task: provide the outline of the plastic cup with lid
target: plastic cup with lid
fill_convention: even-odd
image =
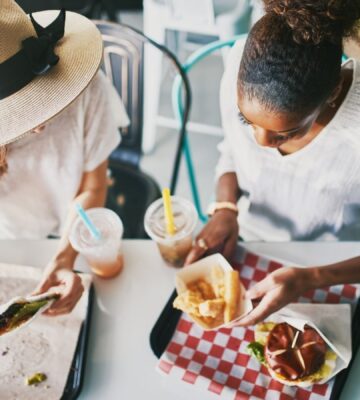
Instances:
[[[192,247],[193,241],[193,234],[198,221],[197,213],[193,204],[189,201],[183,198],[176,196],[171,196],[171,201],[176,233],[172,234],[167,233],[163,200],[159,199],[152,203],[146,211],[144,223],[146,232],[157,244],[162,258],[169,264],[176,267],[182,267],[185,259]]]
[[[74,222],[71,229],[69,237],[70,242],[73,248],[85,257],[92,271],[97,275],[103,278],[111,278],[119,274],[123,267],[122,241],[123,231],[123,225],[121,220],[117,214],[110,209],[102,208],[93,208],[86,210],[86,214],[100,233],[100,238],[94,237],[86,226],[83,220],[79,216]]]

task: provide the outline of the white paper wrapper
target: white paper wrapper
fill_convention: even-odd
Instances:
[[[28,302],[33,302],[46,299],[55,294],[53,293],[45,293],[40,295],[32,296],[22,296],[16,297],[12,299],[8,302],[4,304],[0,305],[0,317],[6,311],[7,311],[10,306],[17,303]],[[12,334],[18,330],[28,325],[35,320],[36,317],[41,314],[49,308],[56,299],[49,299],[47,303],[42,307],[28,320],[17,327],[8,332],[0,334],[0,336],[8,335],[7,336]]]
[[[187,290],[187,285],[190,283],[199,279],[204,279],[210,282],[210,276],[212,267],[219,266],[225,271],[234,270],[223,256],[218,253],[204,258],[178,271],[176,275],[175,282],[177,293],[180,294]],[[245,297],[246,290],[240,280],[240,290],[238,310],[237,317],[233,320],[226,324],[221,324],[210,329],[203,325],[200,320],[189,315],[189,318],[199,325],[205,330],[214,330],[225,327],[231,327],[234,323],[240,319],[246,314],[251,311],[253,307],[251,301]]]
[[[0,337],[0,399],[43,400],[56,400],[62,397],[64,389],[70,369],[83,320],[85,319],[88,302],[88,291],[91,281],[91,276],[86,274],[80,274],[85,290],[74,310],[70,314],[54,317],[39,315],[29,324],[21,329],[17,329],[11,334],[6,334]],[[5,303],[14,296],[25,297],[35,289],[42,276],[42,270],[33,267],[4,264],[0,264],[0,303]],[[25,382],[26,378],[38,372],[47,374],[47,380],[36,386],[27,386]]]
[[[278,312],[273,314],[266,319],[267,322],[272,322],[276,323],[285,322],[302,331],[306,324],[314,328],[326,342],[330,350],[336,353],[337,357],[334,363],[332,372],[324,379],[318,382],[320,384],[325,383],[342,370],[347,367],[351,359],[352,353],[351,324],[351,306],[348,304],[308,304],[294,303],[285,307]],[[295,384],[303,387],[309,386],[313,383],[305,382]],[[289,381],[281,381],[289,386]]]

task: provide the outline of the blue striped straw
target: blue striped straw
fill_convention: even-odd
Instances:
[[[79,203],[76,203],[75,206],[77,212],[79,216],[93,237],[98,240],[101,239],[101,235],[100,231],[96,228],[94,224],[91,220],[88,215],[83,208]]]

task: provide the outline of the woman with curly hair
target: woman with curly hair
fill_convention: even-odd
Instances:
[[[232,49],[221,86],[220,101],[225,138],[220,147],[221,156],[217,168],[217,201],[212,208],[212,218],[198,236],[196,244],[188,257],[188,264],[212,250],[221,250],[226,257],[231,257],[240,234],[244,240],[288,241],[293,240],[355,240],[360,238],[360,64],[351,58],[342,65],[343,39],[349,36],[357,26],[360,15],[360,0],[264,0],[266,14],[252,27],[245,44],[239,40]],[[249,291],[249,297],[262,299],[257,307],[241,322],[245,325],[255,323],[296,298],[302,293],[312,288],[343,283],[360,282],[360,257],[330,266],[307,268],[285,268],[270,275]]]

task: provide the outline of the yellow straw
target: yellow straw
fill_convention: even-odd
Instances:
[[[163,200],[165,214],[166,226],[166,230],[169,235],[174,235],[176,231],[176,227],[175,227],[173,214],[172,209],[171,201],[170,192],[169,188],[164,188],[162,192],[162,196]]]

